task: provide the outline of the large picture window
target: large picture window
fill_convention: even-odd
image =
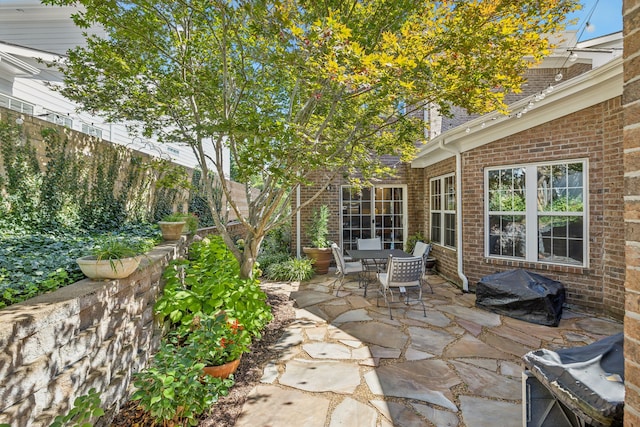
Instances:
[[[487,218],[486,243],[486,254],[490,257],[504,257],[557,264],[585,265],[586,241],[586,212],[585,205],[586,161],[573,161],[559,163],[523,165],[486,169],[485,174],[486,189],[485,194]]]
[[[430,237],[433,242],[452,248],[456,248],[456,205],[455,182],[454,174],[438,177],[430,180],[430,197],[431,229]]]

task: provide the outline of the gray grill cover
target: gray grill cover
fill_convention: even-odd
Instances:
[[[622,426],[625,390],[624,383],[624,375],[623,332],[585,346],[558,350],[541,349],[527,353],[523,358],[526,366],[552,393],[559,400],[566,405],[577,415],[591,426]]]
[[[562,283],[532,272],[517,269],[486,276],[481,279],[476,288],[476,306],[496,313],[529,322],[549,326],[558,326],[562,313],[562,307],[565,300],[565,290]]]

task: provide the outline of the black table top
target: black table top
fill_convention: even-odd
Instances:
[[[401,258],[412,257],[413,255],[399,249],[379,249],[375,250],[347,250],[346,253],[354,259],[386,259],[390,255]]]

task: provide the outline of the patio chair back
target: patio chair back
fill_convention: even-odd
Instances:
[[[378,278],[381,285],[378,296],[382,295],[389,310],[390,319],[393,319],[393,317],[390,303],[393,302],[393,293],[398,292],[404,300],[405,304],[409,304],[410,300],[418,302],[422,305],[424,315],[426,318],[426,307],[422,298],[423,257],[412,257],[404,258],[389,256],[386,273],[378,273]],[[415,298],[410,299],[410,293],[415,294]],[[378,297],[375,305],[378,305]]]
[[[336,265],[337,271],[341,274],[345,274],[345,261],[342,252],[340,248],[336,243],[332,243],[331,246],[332,251]]]
[[[422,257],[424,260],[428,257],[431,250],[431,244],[427,244],[421,241],[417,241],[415,245],[412,254],[415,257]]]
[[[339,281],[339,284],[336,290],[336,297],[340,289],[345,283],[346,276],[350,274],[358,274],[359,287],[362,283],[362,264],[359,262],[346,262],[341,249],[336,243],[332,243],[331,248],[336,264],[336,272],[340,277],[333,282]],[[365,286],[365,298],[366,296],[366,284]]]
[[[423,270],[423,257],[415,257],[399,258],[390,256],[387,265],[386,280],[381,280],[382,284],[387,288],[392,287],[402,287],[421,286],[421,281]]]
[[[382,249],[382,242],[380,237],[375,237],[377,238],[361,239],[357,239],[357,249],[360,250],[378,250]]]

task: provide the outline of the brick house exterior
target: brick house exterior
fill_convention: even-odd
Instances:
[[[616,34],[582,45],[584,57],[575,63],[567,62],[568,50],[549,58],[548,65],[529,70],[523,93],[511,96],[513,114],[509,117],[493,113],[483,116],[466,116],[459,114],[457,118],[435,120],[427,113],[425,117],[440,129],[431,128],[431,139],[426,143],[410,166],[396,163],[397,176],[392,180],[381,181],[379,185],[405,185],[406,225],[405,238],[417,232],[431,240],[430,181],[435,177],[450,176],[460,180],[460,207],[453,212],[460,217],[461,234],[456,225],[456,233],[461,239],[459,243],[446,245],[436,241],[431,252],[437,259],[437,271],[451,281],[471,290],[484,275],[516,268],[524,268],[564,282],[567,292],[567,301],[570,305],[621,320],[624,313],[624,286],[625,274],[622,190],[623,169],[622,60],[618,56],[622,35]],[[585,199],[588,210],[585,214],[584,264],[578,265],[486,255],[485,169],[503,166],[577,160],[585,163],[586,171]],[[330,239],[346,246],[341,199],[344,182],[336,181],[313,204],[301,210],[299,230],[296,217],[293,224],[295,248],[297,232],[301,234],[298,245],[305,246],[304,227],[313,210],[321,204],[327,204],[331,209]],[[590,56],[595,51],[602,45],[613,47],[606,58]],[[300,200],[308,200],[318,188],[309,187],[300,189]],[[554,77],[560,70],[564,78],[558,83]],[[458,177],[457,160],[461,170]]]
[[[624,332],[625,336],[624,348],[625,358],[625,403],[624,426],[640,426],[640,225],[640,85],[640,0],[623,0],[624,51],[624,89],[622,102],[624,114],[623,150],[624,164],[624,207],[626,251],[625,302]]]

